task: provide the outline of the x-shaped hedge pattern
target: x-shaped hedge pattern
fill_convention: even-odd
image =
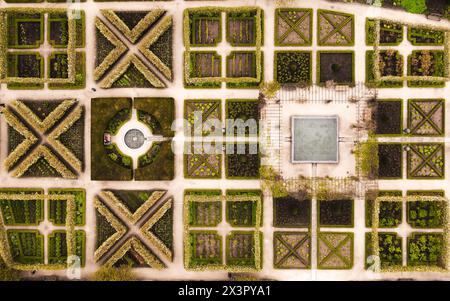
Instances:
[[[172,53],[171,33],[173,20],[171,16],[164,16],[165,11],[156,9],[146,12],[121,12],[110,10],[102,10],[102,17],[97,17],[95,21],[97,33],[97,56],[94,74],[95,79],[100,81],[101,88],[122,87],[143,87],[146,82],[146,87],[163,88],[168,86],[160,79],[160,75],[171,81],[173,78],[171,57],[167,58],[163,53]],[[145,14],[136,24],[129,24],[121,13],[130,14]],[[113,30],[108,27],[106,20],[115,26]],[[148,66],[152,64],[158,72]]]
[[[432,178],[439,179],[444,178],[445,170],[445,162],[444,158],[445,154],[444,149],[444,144],[410,144],[410,151],[407,152],[407,174],[408,178],[415,179],[419,179],[423,178],[428,179]]]
[[[318,45],[323,46],[353,46],[354,42],[354,19],[353,15],[339,12],[323,10],[318,10]]]
[[[36,167],[38,172],[35,176],[48,177],[51,175],[44,172],[38,167],[43,165],[34,165],[45,161],[49,170],[53,170],[53,175],[60,177],[71,179],[77,178],[77,173],[81,173],[83,164],[82,158],[78,158],[71,149],[71,145],[61,139],[64,134],[71,130],[75,123],[83,117],[83,107],[76,106],[77,100],[64,100],[57,105],[54,109],[43,118],[37,115],[25,102],[19,101],[13,101],[10,107],[5,107],[2,112],[11,130],[15,131],[18,134],[20,142],[10,152],[4,163],[9,170],[13,169],[12,174],[15,178],[25,176],[30,169]],[[81,144],[83,135],[78,135],[75,141],[71,140],[72,143]],[[36,144],[38,146],[33,149]]]
[[[185,105],[185,119],[187,120],[190,127],[190,133],[189,129],[185,129],[185,134],[189,136],[198,136],[197,130],[201,130],[202,136],[207,136],[213,134],[212,132],[204,129],[205,128],[210,128],[213,120],[221,120],[221,100],[186,100]],[[198,129],[199,126],[203,127],[200,129]]]
[[[173,202],[172,198],[164,199],[166,192],[161,190],[149,191],[126,191],[111,191],[107,190],[100,192],[99,197],[94,200],[94,205],[97,211],[97,233],[98,247],[93,255],[97,262],[106,256],[108,257],[102,264],[109,266],[120,266],[126,258],[136,263],[133,267],[139,267],[144,266],[159,269],[166,268],[161,258],[171,262],[173,257],[170,235],[172,235],[172,214]],[[122,239],[126,240],[115,252],[114,247]],[[138,227],[138,233],[133,233],[128,230],[132,227]],[[163,240],[164,235],[169,241]],[[150,216],[144,217],[151,211]],[[105,236],[99,240],[99,236]]]
[[[277,9],[275,25],[275,44],[279,46],[303,46],[312,44],[312,22],[313,18],[311,9],[299,9],[291,8],[289,9]]]
[[[185,163],[186,177],[193,178],[221,178],[221,168],[222,158],[221,154],[209,153],[204,151],[203,146],[197,147],[195,142],[192,144],[187,143],[187,147],[191,146],[191,152],[185,155]]]
[[[308,232],[274,232],[274,265],[276,268],[293,269],[305,269],[310,268],[311,239]]]
[[[353,233],[339,233],[323,232],[318,234],[318,252],[317,256],[318,266],[319,269],[348,269],[352,268],[353,264]]]
[[[434,136],[444,135],[445,121],[445,100],[408,100],[408,127],[413,135]]]

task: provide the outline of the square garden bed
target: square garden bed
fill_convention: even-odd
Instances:
[[[226,219],[229,224],[233,227],[260,227],[262,224],[262,206],[261,197],[262,199],[261,191],[255,190],[255,191],[227,190],[226,215]]]
[[[230,136],[239,135],[237,136],[246,135],[256,136],[259,132],[260,112],[260,106],[258,100],[248,99],[227,99],[226,102],[226,122],[227,134],[230,138]]]
[[[444,240],[444,235],[441,233],[427,233],[413,232],[407,241],[408,249],[408,254],[407,261],[409,266],[422,266],[431,268],[432,267],[440,267],[445,268],[444,264],[445,248],[444,244],[447,244]]]
[[[311,262],[311,238],[309,232],[274,232],[274,267],[280,269],[306,269],[310,268]]]
[[[397,267],[402,265],[402,260],[403,256],[402,251],[402,237],[399,237],[396,233],[392,232],[379,232],[378,235],[379,253],[379,257],[381,268],[392,267],[392,266]],[[373,251],[372,240],[372,233],[366,233],[365,237],[366,243],[365,257],[368,258],[375,255]],[[366,270],[370,266],[369,262],[366,262]]]
[[[445,87],[445,81],[431,80],[435,77],[441,78],[446,76],[445,71],[446,66],[444,58],[444,51],[436,50],[414,50],[411,55],[408,56],[408,75],[411,76],[430,77],[430,81],[417,80],[419,81],[408,81],[408,87]]]
[[[232,179],[234,178],[249,179],[259,178],[260,160],[259,145],[255,143],[245,144],[236,143],[234,144],[226,144],[226,177]]]
[[[407,175],[408,179],[443,179],[445,176],[445,155],[444,144],[435,143],[433,144],[428,144],[419,143],[408,145],[409,149],[407,153]]]
[[[378,228],[395,228],[399,226],[402,222],[402,201],[380,201],[379,206],[379,214],[378,218],[379,222]],[[377,191],[379,192],[372,196],[370,195],[366,197],[365,207],[366,223],[366,227],[372,228],[373,224],[372,219],[375,199],[377,197],[387,196],[400,197],[402,196],[402,191]]]
[[[392,50],[381,50],[379,53],[379,61],[378,66],[381,77],[389,76],[402,77],[403,75],[403,57],[398,51]],[[402,80],[395,81],[391,80],[381,80],[376,81],[374,73],[374,64],[375,60],[374,51],[366,51],[366,81],[367,83],[376,85],[376,87],[381,88],[396,88],[404,86]]]
[[[402,100],[400,99],[398,100],[377,100],[375,107],[372,114],[372,119],[375,124],[375,134],[380,135],[398,135],[402,134],[403,127],[402,120],[403,111],[402,110]]]
[[[275,72],[274,76],[275,80],[281,84],[291,84],[310,85],[312,81],[311,67],[312,65],[312,57],[311,52],[301,51],[275,51]]]
[[[350,14],[335,11],[323,10],[319,9],[317,12],[318,20],[318,46],[354,46],[354,37],[355,31],[354,16]]]
[[[408,128],[410,131],[411,135],[424,136],[442,136],[445,132],[445,99],[408,99]]]
[[[312,45],[313,15],[313,9],[295,8],[277,8],[275,14],[275,46],[308,46]]]
[[[298,228],[309,227],[311,222],[311,199],[300,200],[290,196],[282,197],[274,198],[273,201],[274,219],[273,223],[274,227],[285,228]]]
[[[402,160],[403,162],[402,155],[402,144],[378,144],[378,163],[379,161],[378,170],[378,177],[381,179],[397,179],[402,178]]]
[[[317,55],[317,80],[319,84],[324,84],[329,81],[339,84],[354,84],[354,52],[350,51],[319,51]]]
[[[353,214],[354,216],[353,208],[354,204],[353,200],[347,199],[340,200],[318,200],[319,225],[322,227],[353,227]]]

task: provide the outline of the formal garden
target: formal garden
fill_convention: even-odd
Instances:
[[[446,98],[448,94],[450,31],[447,21],[437,21],[431,7],[398,0],[377,1],[383,8],[367,9],[365,0],[345,1],[217,1],[163,0],[131,3],[107,0],[82,1],[73,7],[60,0],[5,0],[0,9],[0,80],[2,100],[0,106],[2,184],[0,188],[0,281],[4,270],[16,272],[25,279],[69,279],[73,267],[81,267],[81,279],[212,280],[289,280],[448,279],[449,233],[449,206],[447,186]],[[449,18],[448,9],[439,18]],[[301,121],[313,119],[307,127]]]

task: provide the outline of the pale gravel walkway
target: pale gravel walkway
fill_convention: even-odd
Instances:
[[[167,189],[175,199],[174,222],[174,237],[175,259],[166,270],[156,272],[149,269],[142,270],[138,273],[147,279],[174,279],[199,280],[226,279],[227,272],[186,272],[183,267],[183,231],[182,210],[183,188],[219,188],[223,190],[239,187],[251,189],[259,188],[259,181],[199,180],[183,179],[183,156],[176,156],[176,177],[174,181],[144,182],[90,182],[90,99],[94,97],[174,97],[176,101],[176,118],[182,118],[184,98],[221,98],[223,101],[228,98],[257,98],[258,90],[236,90],[223,88],[219,90],[187,90],[183,89],[182,63],[184,50],[181,46],[183,10],[188,7],[215,5],[233,6],[256,5],[265,11],[265,44],[263,48],[265,60],[265,80],[273,80],[273,55],[274,9],[278,1],[269,0],[189,1],[176,0],[169,2],[126,2],[127,6],[137,10],[146,10],[156,8],[166,9],[174,18],[174,82],[170,84],[168,89],[124,89],[98,90],[94,93],[90,89],[96,86],[92,74],[94,66],[95,44],[94,18],[99,14],[98,9],[124,9],[124,3],[95,2],[89,0],[79,5],[86,13],[86,40],[87,86],[85,90],[57,91],[40,90],[36,91],[19,91],[7,90],[5,85],[1,85],[0,98],[4,104],[16,99],[48,99],[51,92],[51,99],[76,98],[86,107],[85,143],[86,171],[78,180],[68,181],[59,179],[35,180],[10,178],[3,169],[0,173],[0,179],[3,187],[85,187],[87,191],[87,225],[84,229],[87,233],[87,266],[83,271],[84,276],[96,269],[93,259],[95,240],[95,214],[92,204],[93,197],[102,189],[109,188],[134,189],[152,188]],[[264,201],[264,270],[258,274],[262,277],[282,280],[321,280],[374,279],[373,275],[362,270],[363,260],[361,256],[364,245],[362,238],[364,231],[364,207],[360,201],[355,203],[355,267],[351,270],[341,271],[325,270],[275,270],[272,266],[272,208],[271,199]],[[301,1],[283,1],[283,7],[291,6],[314,8],[314,21],[313,42],[316,46],[316,8],[339,10],[354,14],[356,33],[355,43],[356,57],[356,81],[364,81],[365,62],[364,57],[366,47],[364,43],[364,24],[366,16],[371,17],[381,16],[395,20],[405,20],[429,24],[437,24],[422,16],[409,14],[399,11],[389,10],[353,4],[333,3],[320,0],[305,0]],[[380,90],[379,97],[399,98],[442,97],[449,95],[450,89],[448,83],[446,89],[388,89]],[[446,181],[380,181],[380,189],[416,189],[420,187],[428,189],[444,187],[448,196],[450,191]],[[412,277],[420,279],[450,279],[449,273],[444,274],[434,273],[399,273],[397,274],[384,274],[383,278]],[[0,7],[66,7],[66,4],[6,4],[2,2]],[[1,146],[0,161],[6,158],[6,128],[4,120],[1,120]],[[336,49],[336,47],[276,47],[280,50],[294,49],[321,50]],[[182,128],[178,127],[177,138],[182,136]],[[442,21],[438,24],[450,26],[449,21]],[[450,164],[446,165],[446,173],[450,175]],[[182,143],[178,143],[178,150],[182,149]],[[313,70],[315,70],[315,60],[313,60]],[[447,125],[446,135],[450,133]],[[445,113],[448,116],[449,105]],[[446,146],[446,154],[450,154]],[[58,272],[60,276],[65,272]],[[39,274],[51,274],[45,272]]]

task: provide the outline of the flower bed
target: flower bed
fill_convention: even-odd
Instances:
[[[67,253],[68,255],[67,244],[66,231],[60,230],[54,230],[48,237],[48,260],[49,264],[66,264],[68,259]],[[86,236],[84,231],[78,230],[75,233],[75,255],[79,257],[80,261],[80,266],[84,268],[85,264]]]
[[[257,258],[262,255],[254,251],[259,247],[255,245],[259,243],[262,245],[258,248],[262,248],[263,238],[262,232],[256,231],[257,232],[249,231],[233,231],[226,237],[226,262],[228,266],[233,267],[248,267],[257,269],[261,269],[261,258]]]
[[[308,269],[311,265],[311,238],[309,232],[274,232],[274,267],[278,269]]]
[[[308,46],[312,45],[313,25],[312,26],[313,18],[313,9],[295,8],[277,8],[275,14],[275,46]]]
[[[84,166],[84,108],[78,105],[76,100],[70,99],[62,101],[13,101],[10,106],[4,108],[3,113],[8,124],[8,131],[11,135],[11,140],[8,144],[9,152],[8,156],[5,160],[5,164],[15,177],[51,177],[76,178],[78,173],[82,173]],[[39,135],[46,138],[47,142],[45,145]]]
[[[434,50],[416,50],[411,53],[408,57],[408,75],[411,76],[439,77],[446,77],[445,68],[444,51]],[[408,81],[408,87],[444,87],[446,82],[440,81],[422,81]]]
[[[401,266],[403,257],[402,252],[402,238],[395,233],[390,233],[384,232],[378,234],[379,246],[379,256],[381,267],[384,268],[392,266]],[[372,237],[372,233],[366,233],[366,257],[373,252],[371,245]],[[366,262],[366,268],[370,267]]]
[[[444,44],[445,35],[443,31],[433,30],[426,28],[415,27],[409,26],[408,29],[408,39],[412,45],[419,46],[438,46]]]
[[[403,25],[385,20],[380,20],[380,27],[379,44],[383,46],[398,46],[403,40]],[[371,19],[366,19],[366,45],[373,45],[375,37],[375,20]]]
[[[354,84],[354,52],[350,51],[319,51],[317,54],[317,82],[320,84],[324,84],[329,81],[339,84]]]
[[[379,226],[381,228],[395,228],[401,224],[402,220],[402,201],[390,201],[392,202],[384,201],[379,201],[379,215],[378,213]],[[371,227],[373,223],[372,220],[373,211],[375,199],[370,197],[366,199],[366,227]],[[402,191],[379,191],[375,197],[388,196],[402,196]]]
[[[300,200],[293,197],[288,196],[286,197],[280,197],[274,198],[273,202],[274,214],[274,221],[273,223],[275,227],[297,227],[295,228],[309,227],[311,222],[311,200],[309,199]]]
[[[75,199],[75,226],[81,226],[85,225],[86,215],[85,211],[86,209],[86,193],[84,189],[49,189],[48,192],[51,196],[52,194],[61,195],[73,195]],[[60,226],[65,225],[67,216],[67,200],[49,200],[48,207],[48,219],[52,224],[56,226]]]
[[[443,266],[444,242],[444,238],[443,234],[439,233],[420,233],[416,232],[411,234],[408,238],[408,265],[413,266]]]
[[[281,84],[297,84],[310,85],[312,81],[312,57],[311,52],[297,51],[275,51],[275,72],[274,76],[275,80]]]
[[[99,18],[95,20],[96,30],[96,67],[94,73],[95,79],[102,88],[163,88],[168,87],[163,78],[169,81],[173,80],[172,45],[172,17],[162,10],[140,11],[124,11],[102,10],[103,17],[108,21],[106,23]],[[143,56],[137,56],[128,49],[126,40],[136,47]],[[109,29],[107,25],[115,26],[118,31],[114,32]],[[149,68],[147,64],[152,64],[156,69]]]
[[[408,99],[408,127],[412,135],[423,136],[440,136],[444,135],[445,123],[445,101],[442,99],[434,99],[430,100],[426,99]]]
[[[323,10],[319,9],[317,13],[318,17],[318,46],[354,46],[354,30],[355,32],[354,23],[354,16],[346,13],[333,11]]]
[[[317,259],[318,269],[351,269],[353,266],[353,258],[354,238],[353,233],[337,232],[318,232],[318,238]]]
[[[260,157],[259,148],[258,144],[252,143],[254,144],[227,144],[226,161],[226,177],[231,179],[235,178],[248,179],[259,178],[260,161]]]
[[[378,144],[378,160],[379,164],[378,169],[378,177],[381,179],[395,179],[402,178],[402,144]]]
[[[195,200],[189,201],[189,218],[188,222],[189,226],[194,227],[216,227],[222,220],[222,204],[219,198],[218,200],[216,196],[220,196],[220,191],[200,191],[195,193],[198,195],[212,196],[211,200],[205,200],[200,202]]]
[[[323,227],[353,227],[353,200],[319,200],[318,203],[319,221],[319,225]]]
[[[212,100],[186,100],[184,108],[185,108],[184,117],[187,122],[189,127],[185,126],[185,135],[192,136],[222,136],[222,130],[215,127],[217,121],[221,121],[222,117],[222,113],[221,100],[217,99]]]
[[[407,175],[408,179],[441,179],[445,177],[445,159],[444,144],[424,144],[418,143],[416,144],[410,144],[410,151],[407,152]]]
[[[261,226],[262,220],[261,212],[262,208],[261,201],[261,191],[256,190],[254,191],[232,190],[227,190],[226,217],[226,221],[233,227],[250,227]],[[255,225],[258,221],[261,225]],[[258,211],[258,205],[260,208]]]
[[[403,58],[398,51],[394,50],[383,50],[379,52],[379,57],[378,68],[381,76],[388,76],[403,77]],[[398,88],[403,86],[403,80],[393,81],[376,81],[374,73],[374,51],[366,51],[366,82],[370,84],[375,84],[379,88]]]
[[[189,15],[190,23],[190,30],[191,34],[190,38],[190,42],[194,47],[207,46],[215,46],[222,41],[222,21],[220,12],[204,13],[198,12],[194,12]]]
[[[3,218],[4,225],[37,225],[44,220],[44,205],[43,200],[10,200],[4,199],[6,200],[0,200],[0,207]],[[15,193],[27,194],[42,193],[43,191],[39,189],[15,189],[11,190],[7,189],[1,189],[0,191],[3,193],[17,194]]]
[[[402,134],[403,127],[402,124],[402,100],[377,100],[375,108],[372,114],[372,119],[375,123],[375,134],[380,135],[398,135]]]
[[[227,99],[226,102],[226,121],[227,135],[256,135],[259,133],[260,111],[259,101],[251,99]],[[242,121],[244,126],[246,126],[243,133],[239,132],[237,127],[230,128],[234,125],[238,126],[240,121]]]

